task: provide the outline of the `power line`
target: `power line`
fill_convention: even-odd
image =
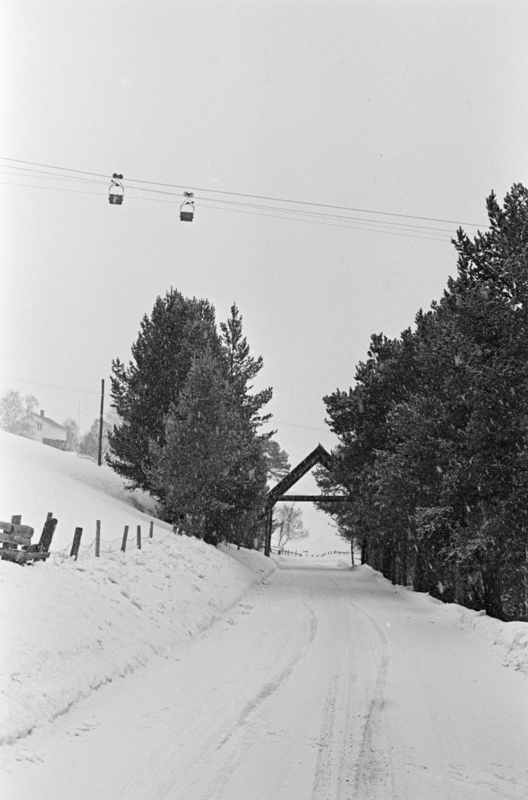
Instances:
[[[19,379],[12,379],[0,378],[5,383],[10,382],[18,384],[19,383],[32,386],[37,386],[41,388],[46,388],[55,389],[77,393],[100,395],[100,391],[81,389],[65,386],[60,386]]]
[[[210,203],[205,207],[220,211],[226,211],[234,213],[241,213],[285,220],[337,227],[352,230],[375,233],[379,233],[433,241],[446,242],[446,236],[420,236],[417,231],[421,230],[420,226],[416,226],[416,231],[405,231],[387,230],[378,226],[399,223],[387,223],[380,221],[361,220],[372,227],[361,227],[352,220],[350,224],[342,224],[338,222],[327,222],[308,218],[287,216],[289,209],[269,209],[283,212],[279,213],[265,213],[261,211],[252,211],[247,209],[260,207],[248,204],[246,209],[218,207],[214,203],[222,202],[217,199],[202,198],[203,203]],[[30,188],[40,190],[87,194],[95,196],[101,196],[100,192],[90,191],[60,187],[56,187],[0,181],[0,185],[8,185],[23,188]],[[175,202],[156,198],[141,198],[132,196],[128,199],[149,202],[163,202],[179,206],[179,202]],[[336,215],[319,215],[330,219],[334,219]],[[440,233],[440,229],[431,229],[423,228],[426,232],[438,230]],[[176,196],[172,193],[160,192],[167,195]],[[156,191],[154,190],[140,190],[144,191]],[[290,213],[296,213],[292,209]],[[344,222],[347,217],[343,217]]]
[[[26,177],[39,178],[45,179],[51,177],[55,180],[68,181],[84,182],[92,184],[107,185],[108,180],[100,180],[93,177],[91,178],[85,178],[74,176],[59,175],[55,173],[31,168],[14,166],[9,164],[1,166],[11,170],[18,170],[18,172],[2,172],[1,174],[9,175],[13,177],[17,177],[26,178]],[[20,175],[20,172],[32,173],[28,175]]]
[[[273,425],[277,424],[281,425],[285,425],[290,427],[294,427],[311,430],[327,433],[330,433],[329,429],[325,429],[318,427],[288,422],[281,420],[273,419]]]
[[[209,203],[210,207],[217,208],[214,203],[222,203],[232,205],[240,205],[250,209],[261,209],[275,211],[273,215],[267,213],[261,216],[274,216],[279,219],[282,214],[282,218],[293,219],[287,214],[295,214],[306,217],[302,220],[311,222],[314,220],[306,219],[307,215],[311,217],[315,216],[325,219],[343,220],[345,222],[359,222],[363,225],[372,226],[369,228],[361,228],[356,225],[345,225],[333,224],[337,227],[347,227],[358,230],[387,233],[393,232],[385,229],[389,226],[410,229],[413,233],[410,238],[421,238],[439,241],[445,241],[444,237],[439,238],[431,236],[419,236],[413,235],[419,232],[424,232],[428,234],[435,233],[452,233],[450,231],[436,227],[390,221],[388,220],[370,220],[363,217],[349,217],[344,215],[334,214],[328,214],[324,212],[308,211],[302,209],[280,208],[253,203],[246,203],[242,201],[234,200],[225,200],[218,198],[213,199],[206,197],[200,198],[200,202]],[[68,176],[56,176],[54,173],[44,172],[31,168],[14,166],[9,168],[35,173],[30,177],[35,177],[44,176],[43,179],[49,179],[66,180],[76,180],[84,182],[101,184],[106,182],[92,179],[72,177]],[[144,187],[129,187],[134,190],[144,192],[149,192],[171,196],[180,197],[174,193],[157,189],[151,189]],[[29,188],[48,188],[27,184],[21,184]],[[241,209],[230,209],[232,210],[241,213]],[[255,210],[250,213],[259,214]],[[332,224],[327,222],[318,224]],[[65,170],[68,168],[61,168],[60,169]],[[380,229],[380,225],[385,227]],[[68,190],[71,191],[80,191],[78,190]]]
[[[280,209],[282,213],[300,214],[312,216],[318,216],[348,221],[354,221],[374,225],[397,226],[413,229],[426,231],[452,233],[450,229],[444,229],[436,227],[388,221],[369,220],[364,218],[356,217],[349,217],[344,215],[336,214],[329,215],[322,212],[300,210],[298,209]],[[21,177],[34,177],[45,176],[41,179],[51,178],[55,180],[68,181],[77,181],[106,186],[106,181],[96,180],[92,178],[81,178],[64,176],[49,172],[43,172],[38,170],[21,167],[10,167],[10,169],[16,169],[35,174]],[[257,204],[249,204],[238,201],[230,200],[215,199],[214,202],[234,205],[241,205],[253,208],[265,209],[277,211],[276,207]],[[172,192],[164,192],[154,189],[148,189],[143,188],[137,190],[159,193],[180,198],[180,195]],[[203,202],[213,203],[213,201],[209,198],[199,198]],[[0,172],[0,174],[13,176],[13,173]],[[138,187],[129,187],[133,189]]]
[[[340,220],[350,221],[354,221],[376,225],[395,226],[423,231],[430,231],[451,233],[451,229],[446,229],[435,227],[381,220],[370,220],[358,217],[351,217],[339,214],[327,214],[322,212],[308,211],[296,209],[277,209],[276,207],[257,204],[240,203],[240,201],[224,200],[216,198],[212,200],[209,198],[197,198],[204,202],[213,202],[234,205],[245,205],[246,207],[264,209],[275,211],[279,210],[285,214],[289,213],[309,216],[311,217],[315,216]]]
[[[298,217],[287,217],[283,215],[250,211],[241,209],[234,209],[216,208],[212,206],[215,210],[232,211],[236,213],[242,213],[268,217],[279,219],[288,219],[299,222],[307,222],[314,224],[330,226],[367,232],[382,233],[410,238],[418,238],[433,241],[446,242],[446,237],[423,236],[409,232],[399,232],[392,230],[385,230],[381,228],[377,228],[373,227],[365,228],[352,224],[348,225],[330,222],[325,222],[321,220],[312,220],[302,219]],[[377,225],[384,224],[380,222]]]
[[[490,227],[487,225],[479,225],[478,223],[464,222],[446,219],[367,209],[355,207],[351,207],[269,196],[254,195],[249,193],[235,192],[198,187],[194,187],[188,184],[182,185],[131,178],[127,178],[127,184],[136,183],[182,189],[191,189],[195,191],[239,197],[255,200],[261,200],[332,209],[336,210],[395,217],[450,224],[463,225],[475,227]],[[0,156],[1,160],[62,171],[102,178],[108,178],[104,174],[29,161]]]
[[[53,369],[57,367],[56,363],[52,363],[23,355],[19,355],[17,358],[17,363],[9,367],[6,362],[5,367],[13,369],[30,370],[35,368],[25,366],[19,363],[21,361],[28,361],[41,367],[49,367]],[[92,375],[88,375],[79,371],[66,368],[62,368],[61,371],[83,378],[92,382],[99,382],[100,378]]]

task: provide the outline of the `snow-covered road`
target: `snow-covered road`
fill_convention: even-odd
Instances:
[[[528,680],[519,672],[504,666],[496,652],[446,614],[444,605],[430,598],[393,587],[368,568],[347,569],[313,561],[283,559],[280,569],[249,594],[220,621],[194,641],[173,650],[168,660],[156,659],[125,678],[111,683],[11,748],[5,760],[4,800],[253,800],[480,800],[528,797]]]

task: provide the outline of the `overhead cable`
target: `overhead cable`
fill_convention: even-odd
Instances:
[[[189,184],[174,184],[127,177],[127,185],[134,183],[180,189],[191,189],[195,192],[202,192],[226,195],[254,200],[261,200],[299,205],[332,209],[342,211],[350,211],[356,213],[362,213],[411,219],[449,224],[463,225],[475,227],[488,227],[490,226],[476,223],[455,221],[450,219],[436,218],[425,216],[383,211],[323,203],[270,196],[256,195],[245,193],[199,187],[194,187]],[[103,174],[59,166],[40,163],[0,156],[0,160],[68,172],[102,178],[108,177]]]

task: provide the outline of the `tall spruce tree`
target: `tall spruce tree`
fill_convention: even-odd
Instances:
[[[265,465],[250,421],[242,414],[236,391],[226,374],[225,364],[208,351],[194,359],[178,401],[172,405],[166,421],[164,446],[152,442],[153,465],[151,476],[155,494],[161,499],[164,515],[169,521],[190,520],[192,534],[212,540],[218,537],[238,541],[244,540],[254,527],[264,499],[265,485]]]
[[[271,418],[271,414],[260,415],[260,411],[272,398],[273,390],[269,387],[254,394],[250,394],[253,387],[251,383],[262,369],[263,365],[262,355],[256,358],[251,355],[250,348],[246,338],[243,334],[243,319],[236,305],[234,303],[230,309],[231,313],[227,322],[220,323],[221,337],[229,379],[239,400],[240,406],[247,418],[256,429],[266,422]]]
[[[165,419],[171,405],[178,402],[194,357],[206,350],[221,358],[221,345],[216,329],[214,307],[206,300],[185,298],[176,290],[171,289],[165,296],[157,298],[150,316],[145,315],[142,320],[138,337],[132,348],[132,359],[127,366],[117,358],[112,364],[111,393],[120,421],[109,435],[110,452],[106,458],[111,467],[129,481],[131,486],[149,491],[153,488],[151,475],[152,459],[150,445],[152,441],[163,448],[165,436]]]

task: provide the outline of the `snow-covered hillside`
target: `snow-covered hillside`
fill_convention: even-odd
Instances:
[[[147,524],[154,519],[154,538],[144,537],[141,552],[132,538],[126,553],[103,553],[102,558],[86,557],[75,562],[55,560],[22,567],[7,561],[0,561],[1,654],[0,679],[0,742],[11,741],[63,712],[99,686],[146,663],[153,654],[166,656],[175,645],[190,639],[213,622],[275,566],[260,553],[224,548],[223,552],[192,538],[175,536],[169,526],[133,507],[139,498],[124,491],[122,480],[108,469],[26,439],[1,432],[0,437],[2,472],[0,496],[0,518],[9,519],[12,513],[22,513],[24,522],[35,527],[35,540],[49,509],[60,519],[52,550],[69,545],[74,527],[85,525],[92,541],[96,518],[102,520],[103,536],[109,539],[119,536],[124,525]],[[140,496],[141,503],[145,506],[149,498]]]
[[[139,523],[145,531],[156,510],[152,499],[145,493],[138,491],[130,492],[124,489],[124,481],[106,465],[99,467],[90,459],[80,457],[75,453],[67,453],[0,430],[0,513],[3,519],[10,519],[12,515],[22,514],[22,523],[34,527],[37,542],[48,512],[52,512],[58,523],[51,549],[60,550],[70,545],[76,527],[83,527],[83,543],[94,540],[96,520],[101,520],[101,535],[103,540],[111,541],[121,536],[125,525],[129,525],[132,532]],[[170,530],[170,526],[159,521],[155,527]]]

